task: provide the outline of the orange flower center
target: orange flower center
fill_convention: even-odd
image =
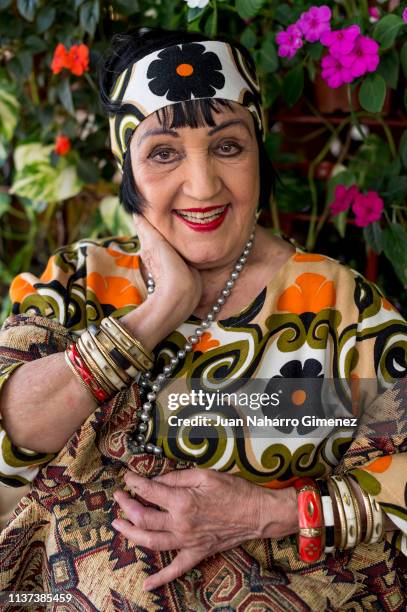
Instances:
[[[192,65],[183,63],[177,66],[176,71],[179,76],[185,77],[189,76],[193,74],[194,70]]]

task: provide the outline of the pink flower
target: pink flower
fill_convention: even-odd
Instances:
[[[330,87],[335,89],[346,83],[352,82],[354,78],[350,68],[343,65],[340,59],[328,54],[322,58],[321,63],[322,70],[321,71],[321,75],[328,85]]]
[[[403,19],[406,23],[407,21],[407,6],[403,11],[402,16]]]
[[[370,17],[369,21],[373,23],[379,20],[380,16],[380,13],[378,8],[376,7],[369,7],[368,10]]]
[[[348,188],[341,184],[336,186],[334,194],[334,200],[330,205],[331,213],[333,216],[337,215],[342,212],[348,210],[352,203],[355,197],[359,193],[358,188],[354,185]]]
[[[333,31],[329,31],[322,33],[320,40],[321,43],[329,48],[330,54],[336,57],[341,57],[342,55],[350,53],[353,49],[355,40],[360,34],[360,28],[356,25],[352,25],[348,27],[340,30]]]
[[[357,193],[353,204],[352,209],[355,215],[355,224],[359,227],[365,227],[374,222],[380,220],[384,206],[383,200],[380,197],[376,191],[369,191],[367,194]]]
[[[371,38],[361,35],[355,41],[353,50],[349,54],[343,55],[340,59],[343,66],[347,67],[355,78],[360,76],[368,72],[374,72],[379,64],[379,44]]]
[[[329,31],[330,29],[331,10],[327,5],[323,5],[320,7],[313,6],[307,11],[302,13],[296,24],[299,28],[308,42],[315,42],[319,40],[323,32]]]
[[[288,26],[287,30],[279,32],[276,36],[276,41],[279,46],[278,51],[278,55],[282,57],[286,57],[291,58],[296,54],[297,50],[303,46],[302,34],[299,28],[295,24],[291,24],[293,25]]]

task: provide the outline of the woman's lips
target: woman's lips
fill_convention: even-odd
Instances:
[[[189,227],[195,231],[201,232],[205,232],[212,231],[219,227],[223,222],[226,216],[228,209],[230,205],[228,203],[222,212],[214,219],[209,221],[205,221],[205,219],[200,219],[199,221],[195,222],[182,216],[175,210],[173,211],[176,215],[176,217],[186,224]],[[212,210],[217,207],[210,207],[204,211]]]

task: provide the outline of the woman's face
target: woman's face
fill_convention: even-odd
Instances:
[[[131,152],[132,166],[135,182],[146,203],[143,213],[152,224],[187,261],[198,268],[212,267],[228,264],[237,258],[247,239],[252,226],[259,195],[259,174],[258,149],[252,114],[239,104],[231,103],[233,110],[224,107],[220,113],[213,113],[216,127],[185,128],[171,129],[165,133],[155,113],[146,118],[136,130],[131,142]]]

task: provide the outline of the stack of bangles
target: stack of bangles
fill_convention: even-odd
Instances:
[[[347,549],[354,547],[360,543],[371,544],[379,542],[384,538],[385,515],[380,506],[374,498],[360,488],[363,504],[359,503],[352,487],[352,481],[359,487],[354,477],[330,475],[327,479],[312,479],[307,477],[299,478],[293,483],[297,493],[299,529],[297,540],[299,557],[302,561],[310,563],[318,561],[323,554],[333,552],[336,548]]]
[[[79,379],[81,383],[99,404],[110,399],[119,392],[126,389],[139,379],[140,373],[145,373],[153,367],[154,356],[115,319],[110,316],[103,319],[100,326],[91,325],[80,337],[77,342],[70,345],[65,352],[65,359],[70,368]]]

